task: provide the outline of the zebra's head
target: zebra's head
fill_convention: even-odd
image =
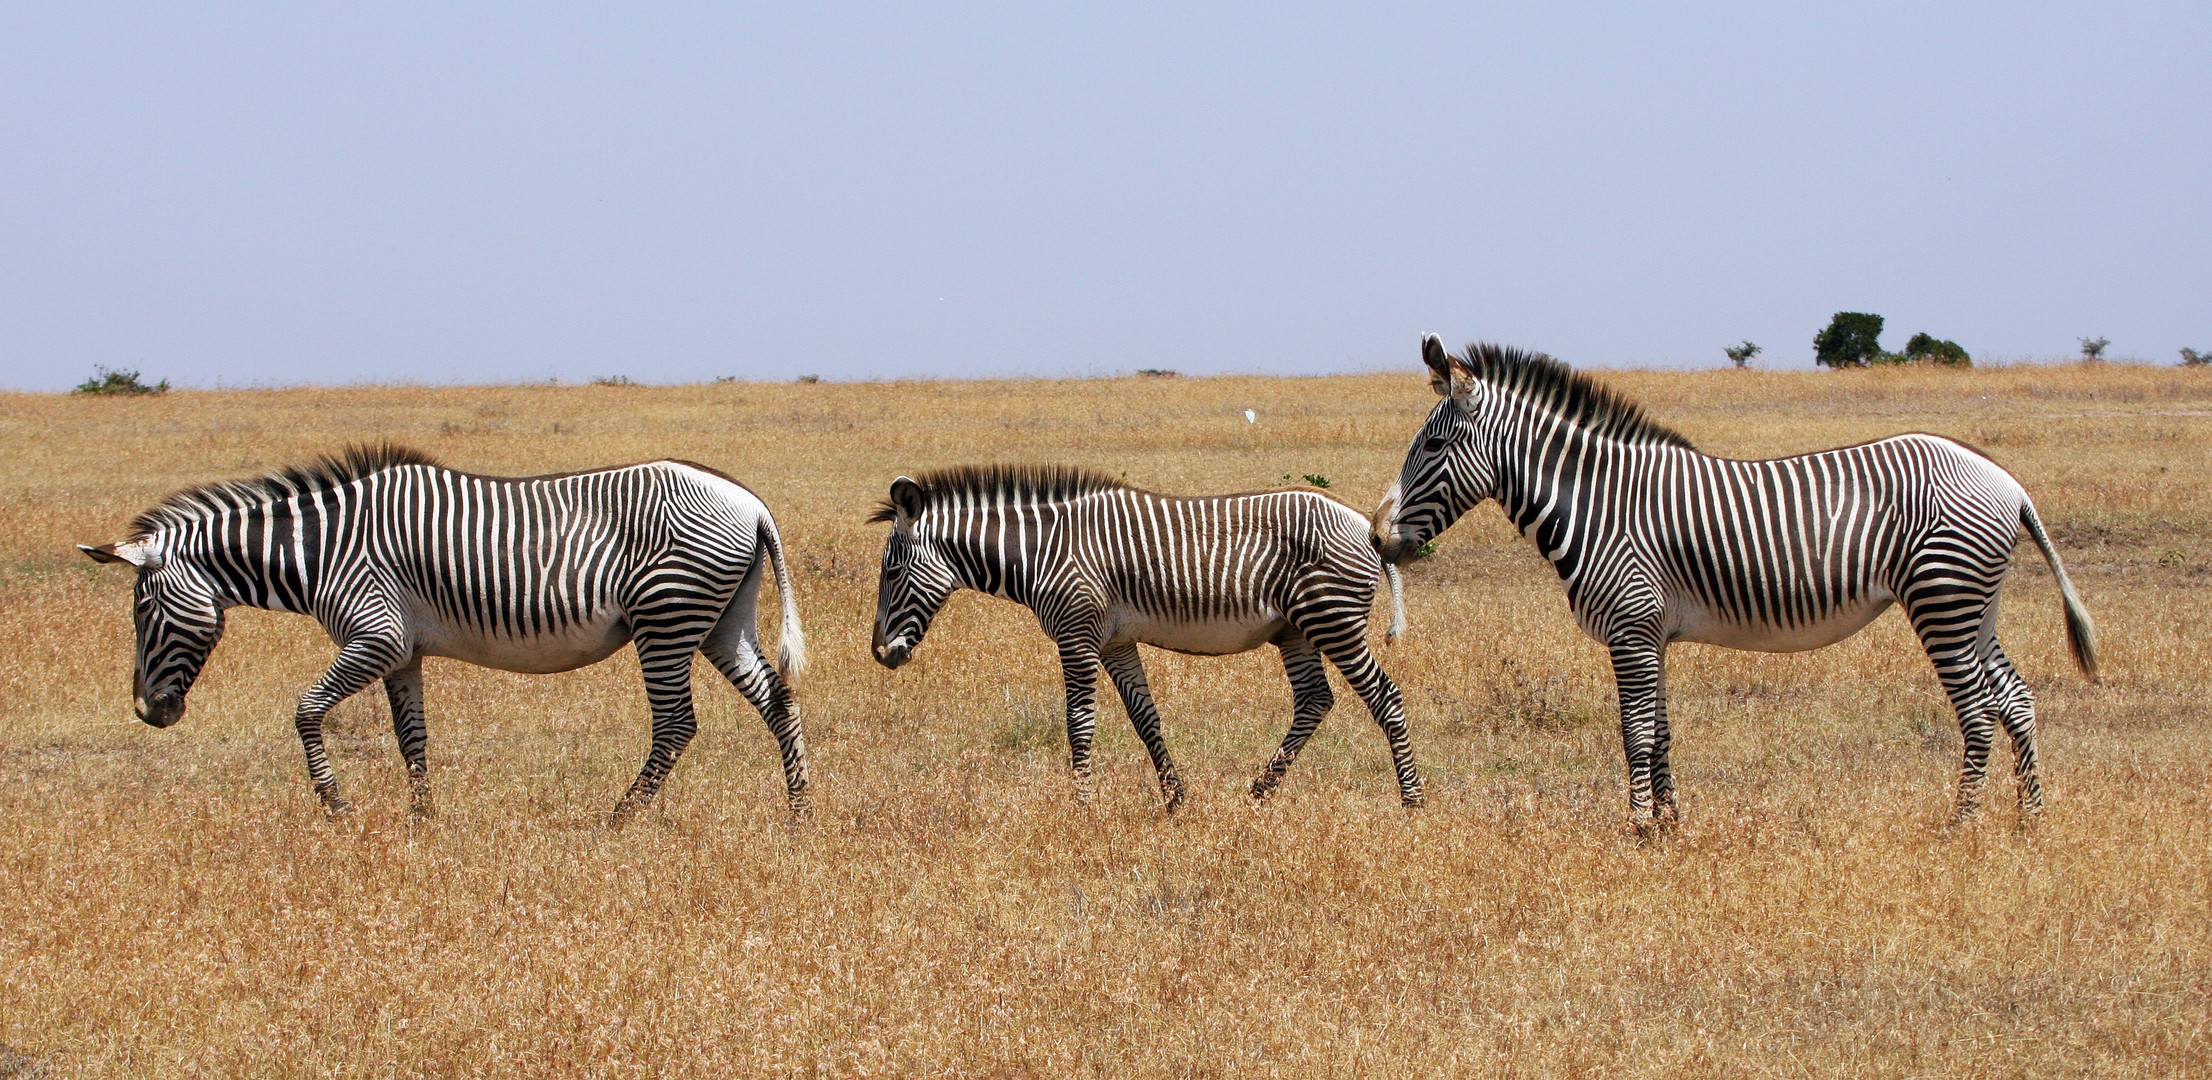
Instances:
[[[1438,337],[1430,334],[1423,339],[1423,358],[1431,373],[1430,384],[1440,398],[1409,447],[1398,478],[1386,494],[1374,517],[1374,540],[1383,559],[1402,563],[1416,557],[1421,548],[1455,523],[1460,516],[1495,494],[1496,470],[1484,436],[1487,424],[1485,403],[1492,391],[1460,361],[1449,355]]]
[[[156,728],[167,728],[181,719],[185,711],[185,697],[223,632],[225,606],[208,576],[189,558],[172,558],[164,540],[156,534],[121,543],[79,547],[89,558],[102,563],[128,563],[138,571],[132,599],[138,652],[134,672],[134,712],[139,719]]]
[[[926,634],[932,619],[959,583],[953,569],[924,525],[926,502],[919,484],[903,475],[892,484],[889,496],[870,518],[871,522],[890,522],[894,525],[883,556],[872,648],[875,659],[887,668],[896,669],[905,663]]]

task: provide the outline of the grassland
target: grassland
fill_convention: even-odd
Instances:
[[[2025,829],[2004,809],[1944,832],[1959,735],[1927,664],[1895,612],[1843,646],[1788,657],[1677,647],[1670,676],[1686,822],[1663,842],[1640,847],[1623,826],[1622,769],[1602,651],[1574,629],[1549,569],[1487,508],[1409,574],[1410,637],[1382,658],[1404,688],[1431,805],[1399,809],[1382,740],[1349,692],[1270,805],[1255,809],[1241,793],[1288,721],[1289,691],[1270,652],[1210,660],[1146,653],[1191,800],[1172,820],[1159,812],[1145,758],[1108,694],[1095,802],[1070,802],[1053,654],[1023,609],[969,593],[954,601],[908,669],[884,672],[865,653],[881,529],[861,520],[898,470],[967,461],[1073,461],[1171,492],[1245,490],[1316,472],[1357,505],[1373,505],[1432,398],[1419,376],[650,387],[377,388],[196,393],[132,400],[0,395],[0,1076],[1103,1075],[2203,1076],[2212,1073],[2212,734],[2205,722],[2212,563],[2212,373],[2107,365],[1966,371],[1619,373],[1607,377],[1715,453],[1772,456],[1918,428],[1978,443],[2027,483],[2103,631],[2105,682],[2088,685],[2065,659],[2056,589],[2028,548],[2009,585],[2002,635],[2040,698],[2049,813]],[[784,815],[772,739],[735,692],[701,667],[702,730],[656,809],[620,834],[599,825],[645,752],[645,703],[628,654],[579,673],[525,678],[431,660],[427,677],[438,818],[414,822],[379,694],[340,707],[330,742],[356,816],[329,821],[309,797],[289,709],[333,651],[304,618],[237,611],[180,727],[157,732],[130,721],[128,575],[79,560],[70,544],[115,539],[129,515],[168,491],[379,437],[409,442],[471,470],[526,474],[671,455],[712,463],[747,481],[775,508],[790,547],[816,662],[800,688],[818,788],[811,821]]]

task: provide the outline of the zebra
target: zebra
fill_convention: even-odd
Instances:
[[[696,730],[690,685],[693,654],[702,652],[763,716],[780,746],[790,806],[805,811],[808,781],[801,719],[788,683],[805,667],[805,639],[779,534],[764,503],[740,483],[706,466],[673,460],[530,478],[477,476],[448,468],[422,452],[388,444],[359,447],[252,479],[211,483],[174,493],[132,521],[127,541],[78,548],[98,563],[128,563],[136,569],[134,709],[139,719],[158,729],[180,721],[188,692],[223,631],[225,609],[239,605],[312,615],[340,649],[336,660],[299,700],[294,718],[315,794],[330,813],[347,812],[322,740],[323,717],[340,701],[382,679],[417,814],[431,813],[421,660],[442,655],[509,672],[551,673],[589,665],[634,642],[654,720],[646,764],[614,811],[613,824],[648,806]],[[764,553],[772,559],[783,611],[777,665],[763,663],[755,616]]]
[[[1433,334],[1423,340],[1423,357],[1439,400],[1414,438],[1375,518],[1377,546],[1385,559],[1404,561],[1471,509],[1491,498],[1555,567],[1580,627],[1610,651],[1617,686],[1632,822],[1640,832],[1678,820],[1664,684],[1664,651],[1678,639],[1774,653],[1814,649],[1850,637],[1895,602],[1902,604],[1958,715],[1965,748],[1952,822],[1972,814],[1980,802],[1996,717],[2012,738],[2018,808],[2029,815],[2042,809],[2032,693],[1995,638],[1999,593],[2019,528],[2025,527],[2051,567],[2061,592],[2070,652],[2088,678],[2097,679],[2094,627],[2025,491],[2008,472],[1974,447],[1933,434],[1910,434],[1789,458],[1739,461],[1706,455],[1630,401],[1547,356],[1484,343],[1454,358]]]
[[[1229,655],[1274,643],[1294,691],[1294,717],[1286,737],[1249,790],[1254,799],[1266,799],[1333,704],[1323,660],[1334,663],[1367,706],[1388,740],[1403,804],[1423,802],[1399,690],[1372,656],[1365,641],[1368,611],[1383,572],[1366,516],[1316,491],[1292,490],[1181,498],[1130,487],[1101,473],[1067,467],[954,467],[897,479],[869,521],[893,524],[884,552],[872,646],[876,660],[892,670],[907,662],[952,591],[966,587],[1028,605],[1057,645],[1064,676],[1071,769],[1079,798],[1088,798],[1098,671],[1104,667],[1152,761],[1169,811],[1181,804],[1185,790],[1165,743],[1136,644],[1196,655]],[[1403,631],[1402,619],[1392,620],[1389,641]]]

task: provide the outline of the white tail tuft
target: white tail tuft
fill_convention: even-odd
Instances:
[[[1384,571],[1389,583],[1392,603],[1392,616],[1386,630],[1385,641],[1386,645],[1395,645],[1404,634],[1406,627],[1402,578],[1396,565],[1387,561],[1383,563]]]
[[[781,622],[777,662],[778,671],[786,681],[794,681],[803,674],[807,665],[807,655],[804,635],[788,565],[773,520],[764,513],[759,527],[764,544],[763,549],[771,558],[781,602]]]

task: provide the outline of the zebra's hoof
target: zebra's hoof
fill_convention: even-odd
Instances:
[[[1254,802],[1263,803],[1269,798],[1276,785],[1272,780],[1265,778],[1253,782],[1249,790],[1249,796]]]
[[[325,794],[320,797],[320,803],[327,816],[334,820],[343,818],[355,813],[355,807],[351,802],[333,794]]]
[[[810,797],[803,793],[795,793],[788,797],[788,809],[792,817],[799,820],[806,820],[811,818],[813,809]]]
[[[1425,806],[1426,798],[1424,793],[1415,790],[1415,792],[1402,794],[1401,799],[1402,807],[1406,809],[1417,809]]]

